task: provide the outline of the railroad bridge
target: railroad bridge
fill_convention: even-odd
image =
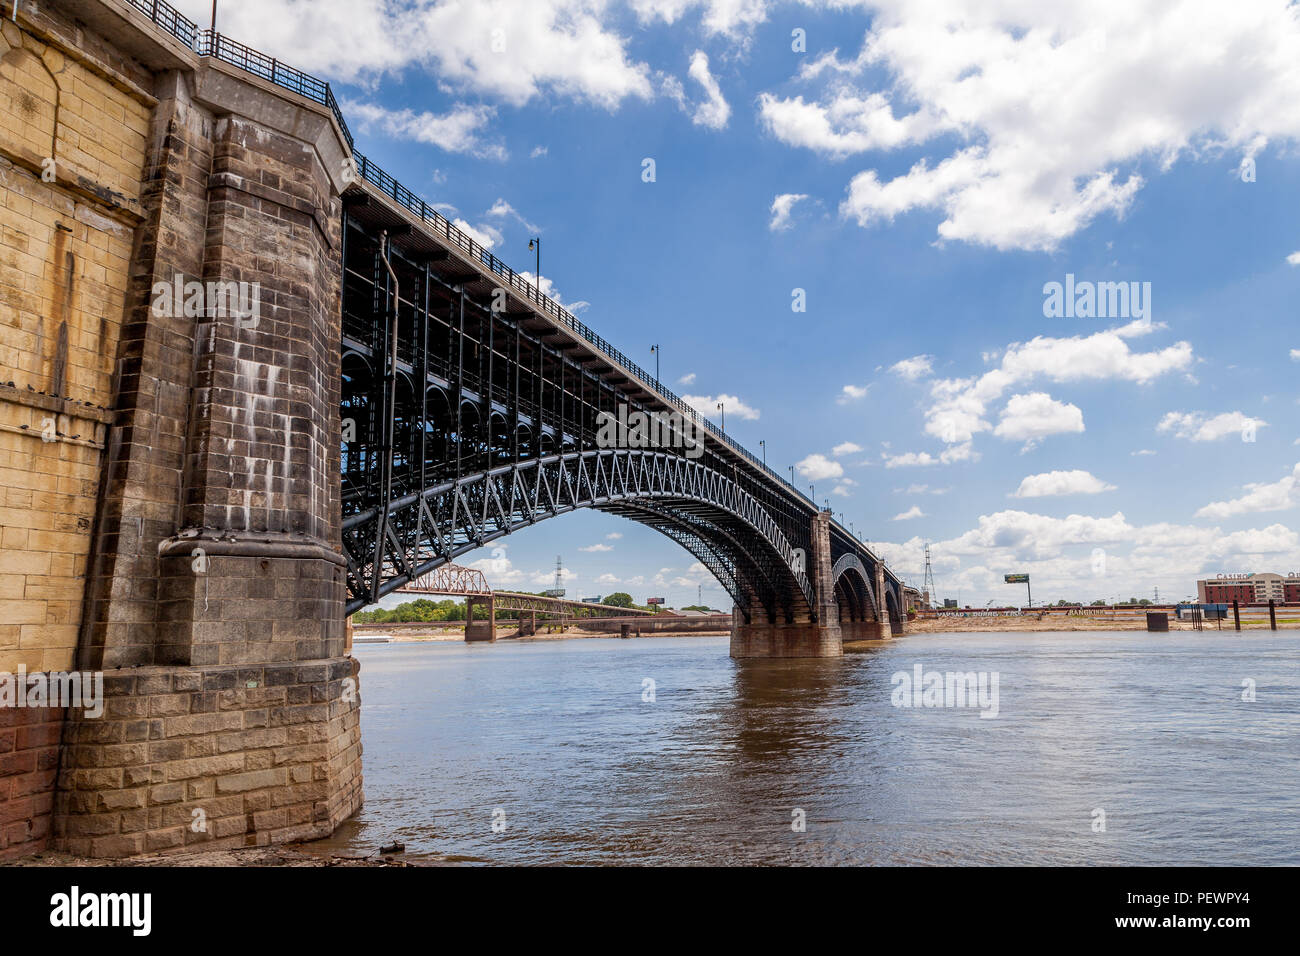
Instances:
[[[5,364],[0,385],[0,672],[103,674],[104,710],[0,707],[0,856],[55,845],[92,856],[259,844],[324,836],[361,805],[359,674],[347,641],[346,614],[514,530],[585,507],[636,520],[679,543],[714,574],[733,599],[733,657],[838,656],[844,640],[902,631],[902,584],[860,540],[690,406],[357,151],[329,85],[192,22],[160,0],[21,0],[0,28],[0,335]],[[695,444],[609,441],[601,423],[638,412],[669,423],[667,435]]]

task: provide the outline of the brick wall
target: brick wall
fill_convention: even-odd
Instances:
[[[152,98],[138,84],[140,72],[113,68],[98,43],[81,50],[57,31],[22,17],[0,23],[0,672],[67,670],[73,666],[82,612],[88,556],[112,398],[113,357],[117,349],[135,225],[140,221],[138,193]],[[0,858],[41,850],[50,831],[63,714],[48,708],[0,708]]]
[[[237,845],[325,835],[361,804],[359,701],[355,660],[345,656],[338,455],[341,136],[328,111],[223,64],[197,57],[119,0],[43,0],[0,29],[0,362],[0,448],[0,668],[103,670],[109,707],[102,718],[68,714],[55,800],[58,714],[11,711],[0,731],[0,853],[36,849],[50,831],[59,847],[106,857],[208,842]],[[258,322],[157,306],[154,285],[178,281],[255,283],[261,290]],[[212,821],[207,829],[186,829],[196,807]]]
[[[118,344],[135,225],[139,220],[138,195],[151,99],[128,74],[111,73],[92,56],[62,43],[57,35],[30,22],[0,24],[0,671],[66,669],[72,664],[80,620],[87,559],[111,398],[112,361]]]
[[[59,847],[80,855],[118,857],[142,853],[262,845],[327,836],[361,805],[360,734],[355,661],[344,660],[251,667],[149,667],[117,672],[105,680],[105,715],[96,721],[69,715],[59,797]]]
[[[23,855],[43,849],[51,829],[55,778],[58,771],[63,711],[47,708],[0,708],[0,860]]]

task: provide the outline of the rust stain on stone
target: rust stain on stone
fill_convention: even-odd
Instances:
[[[65,226],[56,225],[53,244],[54,248],[52,259],[56,266],[54,286],[50,293],[55,309],[53,320],[58,329],[47,391],[52,395],[62,395],[66,385],[69,339],[68,322],[72,315],[73,302],[75,291],[75,254],[66,248]],[[43,353],[43,341],[38,341],[38,346]],[[39,335],[43,340],[43,330]]]

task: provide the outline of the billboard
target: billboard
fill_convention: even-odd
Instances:
[[[662,597],[651,597],[646,600],[647,605],[662,605],[665,603],[665,599]]]
[[[1025,573],[1004,574],[1004,579],[1005,583],[1029,583],[1029,575]]]

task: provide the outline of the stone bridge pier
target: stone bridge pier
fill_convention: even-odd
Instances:
[[[495,602],[493,596],[489,595],[473,595],[466,598],[465,642],[493,642],[497,639],[495,613]],[[476,607],[484,607],[484,618],[475,619]]]
[[[103,674],[104,713],[68,710],[50,789],[53,846],[82,856],[119,857],[148,852],[258,845],[327,836],[362,804],[358,670],[345,642],[345,561],[341,553],[339,440],[341,239],[340,208],[347,142],[330,110],[205,56],[149,25],[135,8],[116,2],[51,2],[23,7],[4,28],[3,82],[45,84],[33,107],[47,127],[28,149],[0,134],[6,187],[38,198],[50,211],[9,223],[35,249],[51,248],[68,277],[61,295],[74,374],[40,377],[49,354],[24,358],[15,386],[76,395],[82,363],[104,356],[106,424],[99,475],[80,482],[95,503],[83,537],[65,533],[70,581],[85,567],[84,595],[59,611],[76,632],[76,647],[54,665]],[[102,141],[111,159],[82,173],[75,163]],[[6,803],[6,779],[0,818],[40,811],[33,800]],[[9,652],[0,633],[0,671],[28,659]],[[104,308],[95,320],[76,326],[83,308]],[[101,190],[95,175],[114,174]],[[0,286],[14,281],[0,267]]]
[[[761,606],[750,607],[750,621],[746,623],[740,607],[734,608],[730,655],[734,658],[766,658],[835,657],[843,655],[840,613],[831,572],[830,512],[818,511],[812,521],[811,550],[807,557],[807,568],[817,600],[811,611],[796,610],[791,621],[779,615],[774,621]]]

